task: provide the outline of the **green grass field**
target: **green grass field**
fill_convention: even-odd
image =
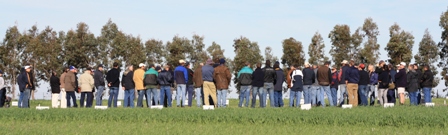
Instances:
[[[185,108],[165,108],[161,110],[153,110],[146,108],[112,108],[105,110],[97,110],[90,108],[79,108],[38,110],[34,108],[39,104],[43,106],[50,106],[50,101],[41,100],[31,101],[32,109],[20,109],[16,107],[0,109],[0,134],[118,134],[238,134],[448,134],[448,109],[444,104],[444,99],[435,99],[436,107],[412,106],[407,105],[390,108],[383,108],[379,106],[371,107],[358,107],[351,109],[343,109],[335,107],[317,107],[307,111],[303,111],[297,108],[237,108],[238,100],[231,100],[229,108],[210,110],[203,110],[197,107]]]

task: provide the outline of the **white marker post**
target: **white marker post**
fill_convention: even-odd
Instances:
[[[18,106],[18,102],[16,101],[14,101],[10,104],[12,104],[12,106]]]
[[[384,106],[384,108],[394,107],[395,104],[393,103],[385,103]]]
[[[342,104],[342,109],[350,109],[354,106],[351,104],[344,104],[343,106]]]
[[[435,105],[435,103],[426,103],[425,106],[428,107],[434,107]]]
[[[212,105],[204,105],[203,108],[203,110],[214,110],[214,106]]]
[[[50,109],[50,107],[48,106],[40,106],[40,104],[35,108],[38,110],[43,110]]]
[[[310,110],[312,106],[310,105],[312,104],[304,104],[300,106],[301,108],[301,110]]]
[[[108,107],[109,106],[95,106],[95,109],[106,110]]]
[[[149,107],[152,109],[161,109],[159,110],[163,109],[163,106],[162,105],[157,105]]]

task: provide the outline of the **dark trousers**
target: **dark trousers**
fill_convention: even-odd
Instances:
[[[93,99],[93,92],[82,92],[81,94],[80,103],[81,105],[79,106],[84,107],[84,102],[86,99],[86,107],[88,108],[92,107]]]
[[[421,88],[418,89],[417,100],[417,105],[421,104],[421,93],[423,92]]]
[[[4,88],[0,90],[0,108],[4,107],[5,102],[6,98],[6,89]]]
[[[76,104],[76,99],[75,92],[73,91],[67,91],[66,93],[67,107],[71,107],[70,98],[72,99],[74,106],[72,107],[78,107],[77,102]]]
[[[193,85],[187,85],[187,89],[186,90],[188,97],[188,106],[191,107],[192,106],[193,96],[192,98],[194,90],[194,89]]]
[[[389,103],[394,103],[395,105],[396,102],[395,89],[389,89],[387,93],[388,104]]]

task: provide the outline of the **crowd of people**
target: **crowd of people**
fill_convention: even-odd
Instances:
[[[283,91],[290,90],[289,107],[299,107],[303,95],[304,104],[326,107],[325,94],[328,100],[329,106],[341,106],[346,103],[355,106],[372,106],[376,103],[383,105],[387,103],[396,103],[396,92],[401,105],[405,104],[405,92],[409,93],[410,105],[419,105],[421,100],[421,93],[424,93],[424,102],[431,102],[431,91],[434,79],[428,65],[424,65],[420,69],[417,64],[409,64],[406,70],[406,63],[402,62],[398,65],[394,66],[381,61],[376,65],[368,65],[345,60],[341,62],[339,70],[329,62],[325,62],[321,65],[312,65],[306,61],[303,68],[297,64],[293,65],[284,72],[280,67],[280,62],[275,62],[271,67],[271,61],[267,60],[263,68],[261,63],[257,63],[254,70],[250,62],[246,62],[244,67],[238,71],[236,78],[239,89],[239,107],[249,107],[249,102],[252,98],[250,107],[255,108],[258,96],[260,108],[266,107],[269,94],[270,107],[283,107]],[[72,66],[66,67],[59,77],[56,71],[52,71],[50,82],[52,97],[52,108],[78,107],[75,94],[80,93],[80,107],[92,107],[94,102],[96,106],[102,106],[104,92],[108,86],[109,97],[107,107],[117,107],[119,89],[124,90],[124,107],[144,107],[144,97],[146,97],[146,107],[157,105],[172,106],[172,87],[176,92],[177,107],[191,106],[195,95],[197,108],[203,105],[213,105],[219,108],[225,108],[228,90],[231,82],[232,76],[224,58],[215,61],[208,59],[205,63],[201,63],[192,71],[191,63],[179,59],[179,65],[173,68],[168,65],[162,67],[151,64],[140,63],[135,71],[133,65],[128,65],[120,78],[119,63],[113,63],[113,68],[104,75],[104,65],[98,65],[95,69],[87,67],[80,76],[76,67]],[[30,91],[35,89],[35,80],[32,76],[32,66],[26,65],[22,69],[20,74],[17,78],[20,94],[18,104],[19,108],[29,108]],[[0,93],[3,101],[3,96],[6,92],[2,71],[0,69]],[[57,104],[61,96],[60,106]],[[136,105],[133,104],[136,97],[137,99]],[[287,89],[282,85],[286,83]],[[0,102],[3,107],[5,102]],[[188,99],[188,104],[184,102]]]

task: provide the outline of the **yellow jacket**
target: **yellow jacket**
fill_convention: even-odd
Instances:
[[[145,90],[146,88],[145,89],[143,81],[144,77],[145,71],[139,68],[140,69],[135,70],[134,73],[133,80],[135,85],[135,89],[138,90]]]

